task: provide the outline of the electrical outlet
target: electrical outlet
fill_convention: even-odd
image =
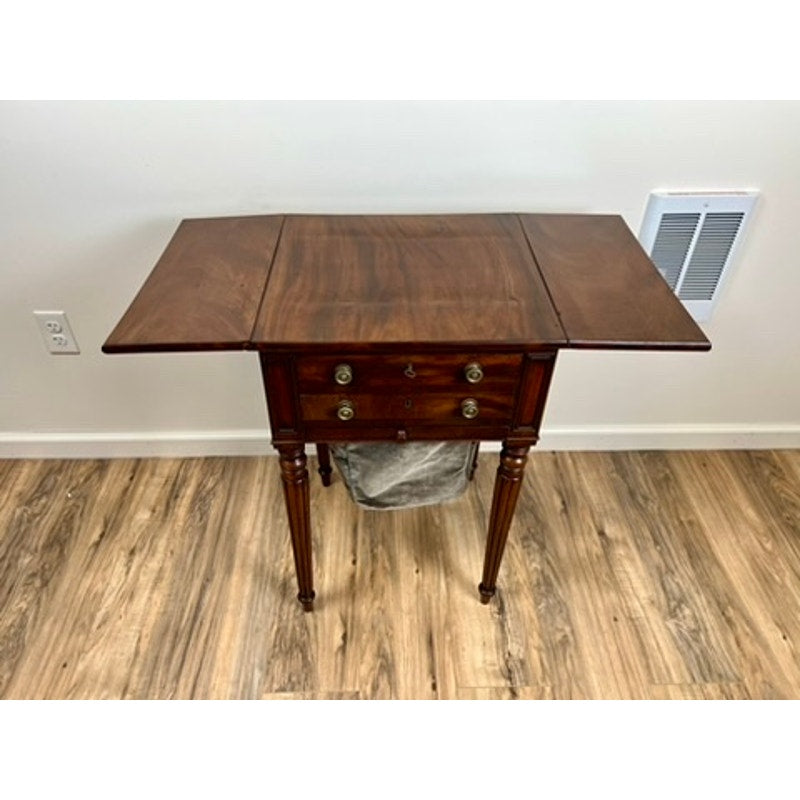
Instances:
[[[55,354],[79,354],[80,351],[64,311],[34,311],[34,316],[38,324],[42,337],[49,352]]]

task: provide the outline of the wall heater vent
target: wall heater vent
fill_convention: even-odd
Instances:
[[[641,243],[666,281],[697,321],[704,321],[710,318],[723,279],[727,274],[747,220],[755,203],[757,192],[748,190],[729,192],[653,192],[649,198],[640,235]]]

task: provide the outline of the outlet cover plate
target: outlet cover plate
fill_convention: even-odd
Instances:
[[[64,311],[33,311],[34,315],[47,350],[53,354],[79,354],[80,350]]]

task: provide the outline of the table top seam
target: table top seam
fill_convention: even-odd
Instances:
[[[530,254],[551,306],[554,312],[565,341],[567,347],[571,346],[571,339],[564,324],[561,313],[553,297],[549,286],[536,256],[534,248],[527,231],[523,224],[519,213],[515,213],[515,217],[525,239]]]
[[[281,217],[281,225],[273,250],[267,270],[266,276],[260,299],[258,303],[248,339],[245,345],[244,349],[250,350],[259,349],[255,337],[256,328],[258,327],[266,297],[275,262],[276,261],[286,223],[287,215],[283,214]]]

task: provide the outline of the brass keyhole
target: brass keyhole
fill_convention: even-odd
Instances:
[[[405,409],[411,409],[412,405],[412,401],[410,398],[406,398],[404,402],[404,405]]]

